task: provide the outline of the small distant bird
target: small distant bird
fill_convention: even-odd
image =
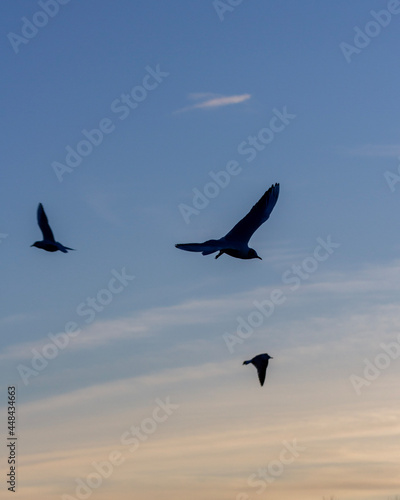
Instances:
[[[265,379],[266,375],[266,371],[268,366],[269,359],[274,359],[266,353],[262,354],[260,354],[256,356],[250,360],[246,361],[243,362],[243,365],[252,364],[257,368],[258,375],[261,386],[263,386]]]
[[[44,210],[43,205],[39,203],[37,211],[37,218],[38,224],[42,232],[43,236],[43,241],[37,241],[31,245],[35,247],[40,248],[49,252],[55,252],[59,250],[64,253],[68,253],[68,250],[75,250],[65,246],[55,240],[53,233],[49,225],[47,217]]]
[[[175,244],[176,248],[193,252],[202,252],[203,255],[208,255],[219,251],[215,258],[218,258],[225,253],[233,257],[241,259],[252,259],[257,258],[261,260],[254,249],[248,247],[248,243],[253,234],[269,217],[277,201],[279,194],[279,184],[277,183],[269,188],[260,199],[252,208],[249,213],[234,226],[232,230],[223,237],[217,240],[208,240],[202,243]]]

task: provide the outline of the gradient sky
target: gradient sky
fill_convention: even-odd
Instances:
[[[396,1],[331,2],[287,0],[276,2],[226,1],[71,1],[60,4],[22,0],[2,2],[0,20],[2,70],[2,164],[0,238],[3,295],[1,313],[1,426],[6,424],[7,385],[18,386],[18,499],[74,499],[245,500],[261,498],[272,500],[386,500],[400,494],[399,465],[400,411],[399,405],[400,331],[399,145],[400,3]],[[270,219],[250,240],[263,260],[216,259],[174,249],[174,244],[216,238],[226,233],[275,181],[281,183],[280,197]],[[43,203],[57,240],[77,252],[51,254],[29,246],[42,236],[36,222],[37,203]],[[242,361],[265,351],[272,356],[264,388],[260,388],[254,366],[242,366]],[[67,147],[87,153],[76,167],[66,165]],[[272,118],[283,115],[279,132],[269,132]],[[216,190],[212,178],[217,174],[227,185]],[[4,486],[6,446],[2,443],[2,474]],[[115,275],[129,275],[122,286],[116,286]],[[181,211],[198,203],[186,221]],[[57,176],[54,162],[69,167]],[[334,243],[328,251],[322,249],[320,241]],[[256,304],[262,303],[269,313],[262,315]],[[81,143],[90,135],[96,146]],[[281,299],[271,308],[271,295]],[[236,176],[225,173],[234,164]],[[204,190],[212,196],[198,201]]]

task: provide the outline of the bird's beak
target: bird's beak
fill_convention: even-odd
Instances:
[[[261,260],[262,260],[262,258],[258,256],[256,257]]]

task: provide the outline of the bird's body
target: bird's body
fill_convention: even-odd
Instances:
[[[257,254],[255,250],[249,247],[248,243],[253,234],[269,217],[277,201],[279,194],[279,184],[277,183],[271,187],[252,208],[248,214],[242,219],[223,237],[217,240],[214,239],[199,243],[177,244],[176,247],[183,250],[194,252],[200,252],[204,255],[208,255],[217,252],[219,252],[215,258],[219,258],[224,253],[233,257],[241,259],[251,259],[255,258],[262,259]]]
[[[252,364],[256,367],[258,374],[259,380],[262,387],[263,385],[265,380],[267,367],[268,367],[269,359],[274,359],[266,353],[262,354],[260,354],[249,360],[243,362],[243,365]]]
[[[39,203],[37,211],[37,218],[38,224],[42,232],[43,236],[43,240],[35,242],[32,246],[45,250],[49,252],[53,252],[60,251],[64,253],[68,253],[68,250],[75,250],[65,246],[55,240],[53,233],[49,225],[47,217],[44,210],[43,205]]]

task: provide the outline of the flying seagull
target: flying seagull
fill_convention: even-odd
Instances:
[[[250,360],[246,361],[243,362],[243,365],[252,364],[257,368],[258,375],[261,386],[263,386],[265,379],[266,375],[266,371],[268,366],[269,359],[274,359],[266,353],[262,354],[260,354],[256,356]]]
[[[175,244],[176,248],[193,252],[202,252],[203,255],[208,255],[219,251],[215,258],[218,258],[225,253],[233,257],[244,259],[252,259],[257,258],[262,260],[254,249],[248,247],[248,243],[253,234],[269,217],[277,201],[279,193],[279,182],[269,188],[244,218],[239,221],[226,235],[218,240],[208,240],[202,243]]]
[[[65,246],[55,240],[53,233],[49,225],[47,217],[44,210],[43,205],[39,203],[37,211],[37,218],[38,224],[42,232],[43,236],[43,241],[37,241],[31,245],[35,247],[40,248],[49,252],[55,252],[59,250],[64,253],[68,253],[68,250],[75,250]]]

